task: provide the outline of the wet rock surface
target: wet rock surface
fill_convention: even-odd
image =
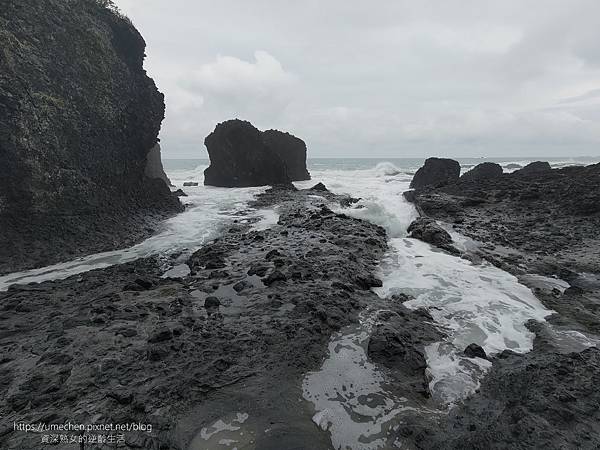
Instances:
[[[475,262],[484,260],[518,276],[520,282],[531,288],[543,304],[557,313],[548,319],[550,324],[529,323],[528,327],[536,334],[533,351],[522,355],[507,351],[491,359],[493,366],[478,392],[451,410],[447,417],[410,423],[398,431],[402,439],[417,448],[457,449],[462,448],[597,448],[600,443],[600,430],[597,425],[600,413],[598,393],[592,388],[598,381],[600,353],[596,347],[600,329],[600,240],[597,235],[600,225],[600,165],[551,169],[545,163],[494,178],[464,179],[436,188],[428,187],[407,193],[406,198],[413,201],[422,215],[451,224],[457,231],[473,240],[465,255]],[[567,334],[578,337],[577,345],[563,338]],[[477,349],[465,349],[475,357]]]
[[[220,238],[192,255],[187,262],[192,274],[177,279],[163,278],[162,262],[153,258],[88,272],[64,280],[24,286],[15,286],[0,294],[0,386],[2,393],[0,412],[5,422],[26,421],[97,423],[143,422],[153,424],[153,433],[126,433],[127,446],[138,448],[187,448],[193,441],[198,448],[211,447],[201,430],[228,416],[244,422],[245,435],[256,439],[257,448],[330,448],[329,435],[318,430],[310,419],[314,413],[301,398],[301,380],[304,373],[318,367],[326,353],[328,340],[333,332],[356,321],[359,312],[379,298],[363,286],[380,284],[373,274],[379,259],[387,248],[385,231],[380,227],[332,211],[325,203],[344,200],[326,191],[319,200],[310,190],[299,191],[283,186],[267,191],[256,200],[255,207],[277,207],[279,222],[271,228],[259,231],[248,224],[233,224]],[[0,447],[10,449],[40,448],[40,435],[15,432],[10,428],[0,432]]]
[[[378,313],[376,324],[370,336],[368,347],[368,354],[371,359],[390,369],[390,374],[396,387],[402,387],[400,392],[419,395],[428,398],[430,394],[428,387],[429,380],[426,375],[427,366],[424,349],[426,345],[443,340],[444,334],[433,325],[434,321],[425,310],[410,310],[401,304],[410,298],[403,296],[395,296],[389,310],[383,310]]]
[[[458,254],[460,252],[452,245],[453,241],[449,233],[445,230],[431,218],[423,217],[418,218],[409,225],[407,232],[410,233],[410,237],[423,241],[454,254]]]
[[[155,147],[164,112],[163,96],[143,68],[145,42],[131,22],[97,2],[84,0],[66,1],[5,0],[0,9],[0,31],[3,43],[3,56],[0,60],[0,243],[0,274],[51,264],[91,253],[128,246],[152,234],[161,220],[182,210],[182,206],[163,181],[145,175],[149,152]]]
[[[421,188],[427,186],[436,186],[445,184],[457,180],[460,174],[460,166],[458,162],[452,159],[438,158],[428,158],[425,162],[423,167],[417,170],[410,185],[411,188]]]

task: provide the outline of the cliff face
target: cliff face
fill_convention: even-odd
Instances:
[[[292,181],[310,180],[311,178],[306,166],[307,147],[303,140],[288,133],[275,130],[267,130],[262,133],[263,139],[270,148],[274,150],[277,154],[284,162],[288,169],[288,175]]]
[[[147,156],[156,143],[164,113],[164,98],[143,68],[145,41],[130,22],[93,0],[3,0],[0,10],[0,118],[0,272],[47,264],[85,253],[113,248],[144,237],[145,216],[150,215],[156,220],[181,209],[180,205],[163,182],[145,176]]]

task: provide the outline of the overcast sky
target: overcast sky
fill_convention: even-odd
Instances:
[[[161,134],[163,158],[208,157],[202,141],[218,122],[236,117],[248,120],[261,129],[276,128],[291,132],[306,141],[311,157],[532,156],[600,155],[600,1],[596,0],[380,0],[168,0],[115,0],[148,42],[146,68],[166,97],[167,111]]]

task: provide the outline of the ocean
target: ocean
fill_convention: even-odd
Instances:
[[[441,404],[452,405],[475,391],[491,364],[486,360],[465,358],[461,351],[472,342],[481,345],[489,356],[507,349],[517,352],[527,352],[532,349],[534,334],[524,326],[529,319],[543,321],[550,313],[526,286],[521,285],[515,277],[487,263],[476,265],[432,248],[427,244],[407,237],[406,228],[417,216],[416,209],[403,198],[414,173],[423,163],[423,159],[309,159],[308,164],[313,180],[294,183],[299,188],[306,188],[322,181],[332,192],[349,194],[362,200],[349,208],[330,206],[340,212],[378,224],[386,229],[389,237],[389,250],[380,264],[379,273],[383,286],[374,290],[383,300],[401,292],[414,298],[405,304],[409,308],[426,308],[449,337],[425,348],[431,394]],[[250,208],[249,201],[267,188],[218,188],[203,186],[203,172],[209,161],[200,159],[176,160],[165,159],[165,169],[176,189],[181,188],[189,195],[181,199],[187,206],[186,211],[168,220],[157,234],[130,248],[92,255],[48,267],[0,276],[0,290],[6,290],[10,284],[36,282],[64,278],[86,271],[126,262],[152,255],[159,255],[165,262],[165,272],[184,263],[188,255],[219,235],[222,230],[234,221],[259,220],[253,226],[260,229],[272,226],[278,219],[277,209],[257,210]],[[366,349],[374,317],[363,315],[359,324],[342,330],[331,338],[329,356],[320,369],[305,376],[302,386],[304,398],[313,404],[316,411],[314,423],[330,431],[335,448],[379,448],[389,429],[404,411],[413,407],[386,389],[386,378],[379,368],[368,361]],[[500,163],[507,172],[536,159],[492,158],[486,160]],[[596,162],[592,159],[538,158],[550,162],[553,167]],[[585,347],[591,345],[582,334],[571,332],[563,337],[570,340],[569,345]],[[447,227],[459,248],[475,244]],[[459,159],[463,172],[484,160],[468,158]],[[383,400],[367,405],[362,399],[379,396]],[[197,182],[198,186],[182,187],[188,181]],[[365,435],[370,437],[370,444],[361,443]],[[367,414],[369,421],[356,419]]]

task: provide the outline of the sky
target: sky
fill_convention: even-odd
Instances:
[[[281,129],[306,140],[309,157],[407,157],[600,156],[600,1],[594,0],[258,0],[114,0],[143,35],[147,43],[145,68],[166,97],[167,111],[160,138],[164,158],[207,158],[204,139],[219,122],[234,118],[248,120],[260,129]]]

